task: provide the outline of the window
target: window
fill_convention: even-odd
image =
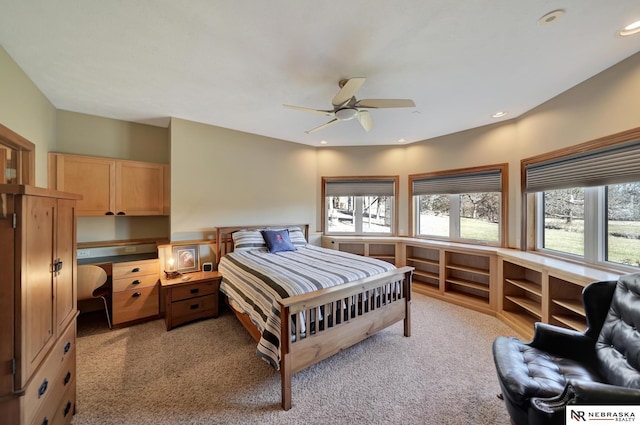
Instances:
[[[505,210],[507,189],[506,185],[507,164],[408,176],[412,192],[412,223],[414,227],[413,236],[469,242],[486,243],[497,245],[503,244]]]
[[[525,178],[525,192],[534,194],[535,208],[535,222],[527,224],[529,231],[535,233],[535,249],[558,255],[572,257],[585,262],[621,268],[640,267],[640,128],[591,142],[522,161]]]
[[[395,177],[323,177],[322,182],[323,197],[325,201],[323,224],[325,234],[376,235],[395,235],[396,229],[395,219],[396,204],[397,200],[395,194],[397,190],[399,178]]]

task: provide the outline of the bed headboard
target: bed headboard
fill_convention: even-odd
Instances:
[[[283,228],[298,227],[302,230],[306,240],[309,240],[309,224],[286,224],[282,225],[260,225],[240,226],[216,227],[216,261],[219,262],[222,257],[228,253],[233,252],[233,243],[232,234],[237,231],[241,230],[250,229],[250,230],[272,228]]]

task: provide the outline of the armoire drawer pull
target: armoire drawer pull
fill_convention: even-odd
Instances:
[[[71,373],[72,372],[68,371],[64,379],[64,385],[66,386],[69,382],[71,379]]]
[[[192,294],[197,294],[199,292],[199,288],[193,288],[195,289],[191,289],[190,292]]]
[[[135,280],[130,284],[135,285],[137,285],[141,283],[143,283],[139,280]]]
[[[136,298],[141,296],[142,294],[140,292],[136,292],[132,294],[132,297]]]
[[[140,272],[140,268],[137,267],[131,270],[133,271],[130,272],[135,273]]]
[[[64,417],[65,417],[69,414],[72,405],[70,401],[68,401],[65,407],[64,412]]]
[[[199,304],[192,304],[191,306],[190,304],[190,309],[193,310],[195,310],[199,308]]]
[[[67,354],[71,348],[71,342],[67,342],[64,347],[63,352],[65,354]]]
[[[42,422],[42,425],[49,425],[49,421],[47,417],[45,417]]]
[[[48,386],[48,380],[45,378],[38,390],[38,398],[40,398],[44,395],[47,390]]]

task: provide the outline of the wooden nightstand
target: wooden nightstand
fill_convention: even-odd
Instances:
[[[165,299],[165,322],[167,331],[176,326],[202,318],[218,317],[219,311],[219,287],[222,276],[218,271],[212,272],[198,272],[186,274],[173,279],[161,278],[161,284]]]

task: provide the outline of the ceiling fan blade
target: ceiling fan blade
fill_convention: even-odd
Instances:
[[[414,101],[410,99],[363,99],[356,102],[356,107],[371,108],[388,108],[411,107],[415,107]]]
[[[334,119],[324,124],[310,130],[306,131],[305,132],[305,133],[310,134],[319,130],[323,129],[332,125],[340,121],[338,119]]]
[[[364,111],[359,111],[359,112],[356,117],[364,129],[368,132],[373,128],[373,123],[372,118],[369,112],[362,110]]]
[[[362,85],[365,82],[366,78],[359,77],[353,78],[347,80],[338,93],[333,97],[332,103],[335,107],[342,105],[352,98]]]
[[[315,109],[296,106],[284,104],[282,105],[287,108],[303,111],[305,112],[309,112],[326,116],[333,116],[333,111],[325,110],[321,110]]]

